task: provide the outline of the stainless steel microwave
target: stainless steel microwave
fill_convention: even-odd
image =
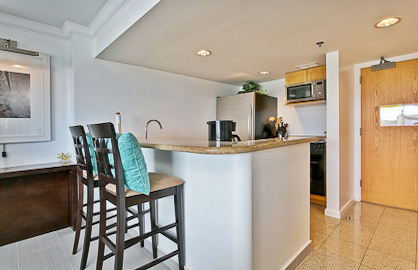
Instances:
[[[286,103],[293,103],[310,101],[321,100],[326,100],[325,91],[325,81],[323,78],[318,80],[308,81],[306,82],[286,85]]]

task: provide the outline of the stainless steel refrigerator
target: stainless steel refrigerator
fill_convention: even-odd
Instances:
[[[242,140],[259,139],[270,138],[276,136],[276,130],[275,126],[277,115],[277,98],[253,92],[241,94],[232,96],[220,97],[217,98],[216,120],[231,120],[236,122],[236,133]]]

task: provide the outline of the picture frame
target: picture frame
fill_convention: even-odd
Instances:
[[[0,144],[47,141],[51,140],[50,92],[50,56],[42,54],[38,56],[31,56],[10,52],[6,52],[0,51]]]

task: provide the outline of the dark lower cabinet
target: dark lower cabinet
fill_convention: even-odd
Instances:
[[[58,163],[50,163],[50,164],[16,167],[8,169],[0,169],[0,245],[3,245],[18,241],[66,227],[75,225],[76,193],[76,165],[61,165]]]

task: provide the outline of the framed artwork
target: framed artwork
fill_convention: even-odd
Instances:
[[[43,141],[47,141],[51,140],[50,99],[50,59],[49,55],[30,56],[9,52],[0,51],[0,144],[7,143],[13,143]]]

